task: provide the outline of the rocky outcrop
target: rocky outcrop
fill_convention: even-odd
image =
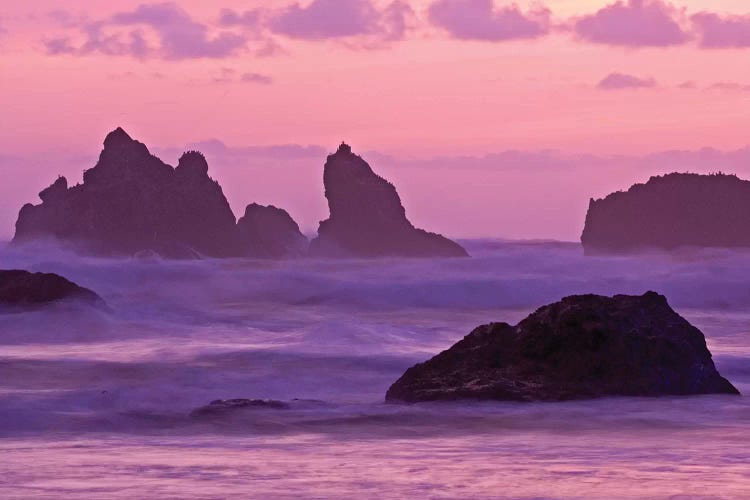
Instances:
[[[261,258],[278,258],[299,257],[305,254],[308,246],[308,239],[301,233],[298,225],[285,210],[271,206],[262,206],[254,203],[247,206],[243,217],[238,220],[237,225],[242,244],[250,256]]]
[[[556,303],[542,307],[515,326],[503,322],[480,326],[455,345],[426,362],[413,366],[387,390],[386,400],[410,402],[465,399],[531,401],[552,401],[610,396],[651,396],[705,394],[738,394],[737,390],[716,370],[702,333],[671,309],[664,297],[651,291],[641,296],[617,295],[613,297],[592,295],[570,296]]]
[[[354,154],[348,145],[342,144],[335,154],[329,156],[324,168],[325,195],[328,201],[330,217],[319,224],[318,237],[311,242],[310,253],[319,256],[348,256],[371,257],[394,256],[417,257],[464,257],[468,254],[460,245],[440,235],[415,228],[406,217],[404,208],[394,186],[376,174],[362,158]]]
[[[17,223],[14,242],[23,242],[40,238],[52,238],[69,243],[86,252],[107,255],[131,255],[141,251],[154,251],[167,257],[186,257],[201,255],[220,257],[240,255],[241,249],[235,226],[235,219],[218,183],[208,177],[206,159],[198,152],[188,152],[181,157],[177,167],[173,168],[151,154],[145,145],[132,139],[126,132],[119,128],[107,135],[97,165],[83,173],[83,184],[68,187],[65,178],[60,178],[51,186],[40,193],[41,205],[27,204],[21,209]]]
[[[581,240],[587,253],[601,253],[624,252],[647,248],[670,249],[683,246],[714,247],[750,247],[750,182],[740,179],[733,175],[716,174],[712,175],[684,174],[673,173],[663,176],[651,177],[647,183],[634,185],[626,192],[616,192],[603,199],[590,201],[584,229]]]
[[[208,176],[208,165],[202,153],[191,151],[183,154],[175,169],[151,154],[145,145],[132,139],[123,129],[119,128],[107,135],[97,165],[84,172],[82,184],[70,187],[63,176],[39,194],[42,203],[38,205],[27,204],[21,210],[16,225],[15,244],[40,239],[52,239],[66,243],[83,252],[100,255],[123,256],[153,253],[172,258],[213,257],[273,256],[282,252],[283,241],[292,247],[289,224],[297,225],[286,215],[285,225],[278,222],[279,217],[253,214],[239,227],[219,184]],[[278,229],[279,233],[265,232]]]
[[[97,294],[90,290],[79,286],[59,275],[48,273],[33,273],[22,270],[0,270],[0,307],[20,307],[37,306],[60,301],[78,301],[94,305],[103,306],[104,302]]]

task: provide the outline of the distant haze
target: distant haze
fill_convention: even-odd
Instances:
[[[613,191],[626,189],[636,182],[645,182],[650,176],[672,171],[711,172],[720,171],[737,173],[741,177],[750,178],[750,148],[729,152],[708,149],[693,151],[673,151],[641,156],[597,156],[546,151],[534,152],[507,151],[483,156],[417,158],[390,156],[372,151],[361,151],[353,144],[354,152],[363,156],[376,172],[395,184],[410,218],[417,226],[458,238],[493,237],[520,239],[551,239],[577,241],[582,230],[589,199],[602,197]],[[327,155],[335,150],[336,144],[327,149],[321,146],[230,147],[217,140],[186,144],[182,147],[155,148],[146,138],[135,135],[136,139],[146,142],[152,152],[174,166],[182,150],[203,150],[209,163],[209,174],[220,182],[236,216],[240,216],[248,203],[273,204],[287,209],[306,233],[315,233],[318,222],[328,215],[322,180],[323,165]],[[26,202],[40,203],[36,193],[53,182],[58,174],[66,176],[71,184],[82,181],[82,171],[95,165],[99,151],[93,150],[78,155],[49,153],[23,157],[0,156],[0,165],[6,180],[0,187],[0,238],[11,238],[18,209]]]

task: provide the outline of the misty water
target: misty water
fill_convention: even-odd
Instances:
[[[516,322],[540,306],[576,293],[639,294],[651,289],[666,295],[672,307],[704,332],[718,368],[743,394],[750,393],[750,252],[710,250],[622,257],[585,257],[578,243],[470,241],[463,242],[474,258],[431,260],[303,260],[276,262],[250,260],[163,261],[157,258],[118,260],[79,257],[51,248],[0,248],[1,267],[58,273],[101,294],[109,306],[104,310],[64,303],[36,311],[0,314],[0,498],[146,498],[158,495],[177,498],[267,497],[326,497],[577,498],[696,497],[735,498],[750,495],[750,404],[746,397],[720,396],[608,399],[559,403],[439,403],[410,405],[384,404],[385,390],[410,366],[450,346],[478,325],[494,321]],[[219,418],[195,419],[189,412],[213,400],[229,398],[265,398],[289,401],[291,408],[243,410]]]

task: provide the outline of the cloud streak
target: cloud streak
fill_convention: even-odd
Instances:
[[[642,78],[627,74],[615,72],[608,75],[597,84],[597,88],[601,90],[624,90],[631,89],[652,88],[656,87],[656,81],[652,78]]]
[[[218,75],[214,76],[211,81],[215,83],[225,84],[238,83],[269,85],[273,83],[273,78],[265,74],[254,72],[249,72],[239,73],[235,70],[231,68],[222,68]]]
[[[718,82],[711,85],[706,90],[713,90],[733,92],[750,92],[750,84],[746,84],[735,82],[722,81],[724,82]]]

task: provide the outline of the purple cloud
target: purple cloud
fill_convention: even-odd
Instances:
[[[575,21],[573,28],[574,32],[582,39],[591,42],[612,45],[636,47],[659,47],[677,45],[687,42],[689,38],[688,33],[682,29],[679,21],[681,12],[665,1],[659,0],[620,0],[601,9],[594,14],[583,17]]]
[[[270,30],[274,33],[292,38],[311,40],[320,40],[369,36],[388,41],[403,39],[407,29],[408,19],[414,12],[404,0],[396,0],[383,8],[378,7],[372,0],[314,0],[308,5],[293,4],[271,15],[269,23]]]
[[[608,75],[597,84],[597,88],[604,90],[619,90],[645,88],[652,88],[656,86],[656,81],[652,78],[641,78],[631,75],[616,72]]]
[[[525,39],[541,37],[549,32],[550,24],[550,11],[546,9],[537,9],[525,13],[515,4],[495,10],[493,0],[437,0],[429,6],[428,13],[431,23],[447,31],[454,38],[469,40],[502,41],[517,39]]]
[[[750,47],[750,16],[721,16],[715,13],[701,12],[690,17],[700,36],[700,45],[705,48],[746,48]]]
[[[242,36],[228,32],[222,32],[212,37],[208,36],[208,29],[206,25],[196,22],[183,10],[173,3],[161,3],[163,4],[141,5],[132,11],[115,14],[110,20],[110,24],[127,26],[138,25],[144,25],[153,28],[157,33],[160,40],[161,52],[166,59],[214,58],[220,58],[232,55],[239,49],[245,46],[246,40]]]
[[[77,48],[73,46],[69,37],[56,37],[45,42],[48,54],[72,54],[83,55],[94,53],[142,58],[149,57],[158,57],[170,60],[177,60],[201,58],[222,58],[232,56],[245,47],[247,41],[245,37],[235,33],[224,31],[212,36],[207,26],[196,21],[185,11],[173,3],[160,3],[156,4],[143,4],[130,11],[117,13],[106,19],[81,25],[80,28],[85,36],[85,42]],[[158,42],[158,46],[150,46],[144,33],[144,28],[149,28],[155,32]]]

